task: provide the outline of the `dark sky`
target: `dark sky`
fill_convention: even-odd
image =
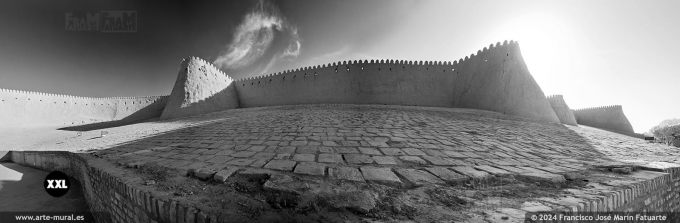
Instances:
[[[198,56],[211,62],[228,50],[238,26],[245,21],[244,16],[252,12],[263,2],[252,1],[74,1],[29,0],[4,2],[0,3],[0,88],[5,88],[90,96],[131,96],[168,94],[176,77],[179,62],[183,57]],[[228,65],[222,68],[235,78],[298,66],[302,58],[308,58],[347,41],[360,42],[365,38],[379,38],[381,30],[389,29],[391,24],[385,23],[402,12],[376,13],[402,4],[390,4],[386,1],[304,1],[266,1],[267,9],[262,10],[265,14],[275,10],[273,17],[285,19],[285,26],[296,27],[299,31],[297,38],[301,43],[298,55],[284,58],[274,58],[290,45],[296,46],[288,29],[273,29],[274,39],[265,47],[263,56],[250,55],[253,59],[250,64],[232,69]],[[92,31],[76,31],[66,30],[66,13],[100,12],[109,10],[129,10],[138,12],[138,31],[129,33],[108,33]],[[381,19],[366,22],[367,16],[351,16],[347,15],[365,15]],[[365,26],[352,29],[361,23]]]
[[[350,59],[457,60],[495,42],[506,40],[518,40],[525,60],[533,76],[546,94],[563,94],[570,107],[579,108],[615,104],[621,104],[637,132],[644,132],[665,118],[678,118],[680,103],[669,103],[669,98],[678,98],[677,87],[680,82],[677,65],[680,60],[680,12],[680,0],[567,0],[307,0],[175,1],[23,0],[0,2],[0,88],[4,88],[97,97],[167,95],[173,86],[181,59],[190,56],[198,56],[214,63],[231,76],[237,78]],[[128,10],[138,13],[138,32],[116,33],[66,30],[66,13],[111,11]]]
[[[0,26],[4,28],[0,38],[2,68],[0,72],[0,87],[92,96],[123,96],[167,94],[176,74],[181,58],[193,55],[203,57],[214,54],[217,47],[226,43],[231,28],[242,16],[241,11],[250,6],[249,2],[217,1],[148,1],[143,3],[132,1],[83,1],[29,1],[2,2],[0,6]],[[138,31],[130,33],[109,33],[81,31],[70,31],[65,29],[65,14],[71,12],[97,12],[103,10],[132,10],[138,13]]]

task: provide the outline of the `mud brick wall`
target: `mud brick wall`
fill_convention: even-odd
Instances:
[[[178,77],[161,118],[171,118],[195,115],[227,109],[284,105],[315,104],[373,104],[442,107],[474,108],[558,123],[559,119],[551,107],[544,94],[529,72],[524,62],[517,41],[492,44],[458,61],[355,60],[346,61],[288,70],[276,73],[235,80],[206,61],[195,57],[184,59],[181,65]]]
[[[656,212],[669,211],[676,212],[680,211],[680,168],[665,169],[665,172],[669,174],[662,178],[651,181],[644,182],[631,188],[631,192],[638,195],[635,199],[631,200],[616,210],[623,211],[652,211]]]
[[[564,100],[562,95],[552,95],[547,97],[548,101],[550,102],[551,106],[562,124],[573,125],[577,125],[577,122],[575,117],[572,111],[569,107]]]
[[[80,182],[84,196],[97,222],[139,222],[144,223],[167,222],[181,222],[194,223],[207,222],[211,219],[218,219],[217,214],[203,212],[196,208],[179,203],[157,193],[141,188],[141,184],[133,179],[124,178],[110,170],[114,168],[111,164],[94,161],[84,155],[65,152],[51,152],[13,151],[11,157],[13,162],[47,171],[60,170]]]
[[[153,117],[172,118],[195,115],[229,109],[267,106],[309,104],[374,104],[469,108],[486,110],[556,123],[560,122],[541,89],[531,75],[523,59],[517,41],[503,41],[483,48],[476,53],[456,61],[355,60],[302,68],[249,78],[235,80],[212,64],[199,58],[191,57],[183,60],[173,90],[169,96],[96,98],[0,89],[0,122],[9,127],[41,126],[55,126],[62,127],[120,120],[130,120],[139,121]]]
[[[206,113],[223,110],[238,108],[239,104],[236,90],[233,83],[235,81],[229,76],[212,64],[202,59],[195,57],[191,57],[183,60],[180,65],[180,69],[175,84],[169,97],[168,102],[162,113],[161,118],[165,119]]]
[[[585,125],[597,128],[603,129],[628,135],[636,137],[636,135],[629,121],[623,112],[621,105],[614,105],[610,106],[606,106],[573,110],[574,115],[578,124]]]
[[[652,171],[666,172],[663,175],[631,185],[627,185],[617,190],[607,191],[605,196],[599,196],[598,199],[591,199],[572,208],[572,212],[609,212],[616,211],[625,212],[630,211],[641,212],[645,211],[650,212],[676,212],[680,211],[680,168],[669,168],[665,169],[653,169]]]
[[[62,127],[118,120],[142,120],[155,117],[159,117],[166,103],[167,96],[129,97],[119,97],[97,98],[24,91],[4,89],[0,89],[0,122],[4,125],[1,127],[20,127],[51,126]]]
[[[522,58],[518,43],[513,41],[487,46],[475,54],[453,62],[445,61],[363,60],[347,61],[280,72],[272,74],[234,81],[240,107],[251,107],[323,103],[332,104],[377,104],[472,108],[492,111],[558,123],[558,119],[542,91],[529,72]]]

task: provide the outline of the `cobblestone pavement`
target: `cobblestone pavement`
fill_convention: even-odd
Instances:
[[[99,156],[122,164],[135,166],[153,162],[166,167],[184,170],[199,169],[214,173],[235,168],[248,169],[261,169],[355,181],[366,181],[395,186],[416,185],[428,183],[440,184],[472,178],[484,178],[490,175],[515,174],[563,182],[561,173],[586,169],[588,165],[627,160],[617,149],[641,146],[655,149],[638,149],[639,153],[652,152],[664,146],[647,144],[642,140],[590,128],[568,127],[558,124],[540,123],[478,110],[364,105],[306,105],[232,110],[211,114],[204,119],[215,119],[209,123],[180,129],[138,140],[97,152]],[[654,162],[669,155],[646,156]]]

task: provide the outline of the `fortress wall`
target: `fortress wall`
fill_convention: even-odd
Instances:
[[[593,127],[607,130],[628,135],[634,135],[634,131],[632,126],[623,112],[621,105],[614,105],[610,106],[605,106],[592,108],[578,109],[573,111],[576,118],[578,124],[585,125]]]
[[[168,100],[167,104],[162,113],[161,118],[172,118],[206,113],[239,107],[239,103],[233,79],[210,63],[197,57],[190,57],[183,60],[181,64],[177,79]]]
[[[235,81],[241,107],[251,107],[279,105],[326,103],[359,104],[386,104],[443,107],[461,107],[481,109],[522,116],[546,121],[559,122],[543,92],[529,73],[519,51],[517,43],[507,41],[503,44],[498,43],[478,52],[478,54],[456,62],[370,61],[349,61],[305,68]]]
[[[237,81],[236,86],[240,102],[242,107],[251,107],[281,105],[326,103],[355,104],[385,104],[448,107],[452,105],[452,96],[453,89],[449,86],[455,77],[451,74],[451,65],[436,65],[432,62],[421,62],[428,65],[423,65],[419,62],[393,61],[344,61],[346,62],[304,68],[293,71],[286,71],[278,74],[246,79]]]
[[[134,114],[136,118],[145,119],[160,115],[159,111],[146,108],[152,104],[157,107],[164,99],[164,97],[155,96],[151,97],[130,97],[108,98],[97,98],[23,91],[0,89],[0,123],[4,123],[2,127],[59,126],[68,126],[100,122],[123,119]],[[145,111],[140,114],[139,111]]]
[[[493,44],[464,59],[454,63],[457,79],[451,86],[455,89],[453,99],[455,107],[460,107],[480,109],[495,111],[506,114],[522,116],[550,122],[560,122],[552,109],[543,92],[529,72],[523,59],[517,42],[512,41],[506,42]]]
[[[145,119],[160,117],[161,114],[166,104],[168,96],[146,96],[142,97],[119,97],[114,99],[117,105],[116,110],[116,114],[112,120],[121,120],[136,121],[147,120]]]
[[[170,96],[162,97],[94,98],[3,90],[0,95],[5,106],[0,107],[0,112],[9,126],[51,125],[64,126],[119,120],[140,120],[153,117],[170,118],[200,114],[241,107],[326,103],[351,104],[379,104],[448,107],[461,107],[487,110],[552,122],[560,122],[542,91],[531,76],[523,61],[517,42],[506,42],[492,45],[462,60],[452,62],[375,60],[349,61],[305,68],[235,81],[212,64],[196,57],[187,58],[182,61],[178,76]]]
[[[552,95],[547,97],[548,101],[549,101],[551,106],[562,124],[575,125],[573,126],[577,125],[576,119],[572,111],[569,107],[564,100],[562,95]]]

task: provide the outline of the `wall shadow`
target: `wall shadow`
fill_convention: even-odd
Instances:
[[[80,184],[77,180],[70,178],[71,188],[64,196],[57,198],[53,197],[47,193],[43,187],[43,181],[49,172],[29,167],[24,166],[14,163],[0,163],[0,176],[5,176],[0,178],[0,201],[1,199],[0,210],[23,211],[65,211],[84,212],[89,210],[82,191]],[[15,172],[14,174],[21,174],[21,178],[17,181],[5,178]]]
[[[166,100],[157,100],[157,101],[127,116],[119,120],[108,121],[104,122],[93,123],[81,125],[73,126],[59,128],[58,130],[71,131],[88,131],[97,130],[116,127],[128,125],[150,121],[157,120],[160,116],[165,106]]]
[[[578,125],[581,125],[590,127],[609,132],[623,135],[641,139],[645,139],[645,135],[643,134],[632,132],[622,131],[620,130],[603,127],[604,126],[593,125],[589,123],[588,124],[582,123],[578,123]]]
[[[620,105],[615,105],[611,106],[605,106],[593,108],[589,108],[572,110],[578,124],[586,125],[597,128],[630,136],[636,137],[636,134],[629,121],[625,115]]]
[[[184,107],[179,106],[184,102],[182,101],[170,101],[174,99],[172,96],[168,97],[168,102],[160,115],[159,114],[160,119],[169,119],[194,116],[231,109],[235,109],[240,107],[238,96],[236,91],[235,82],[232,82],[231,84],[217,92],[199,101],[190,104]]]

